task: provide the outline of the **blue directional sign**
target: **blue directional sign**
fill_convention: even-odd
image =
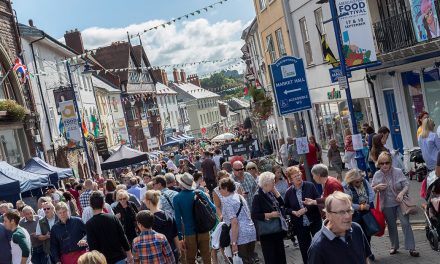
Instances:
[[[330,79],[331,77],[331,82],[334,83],[338,82],[338,78],[342,76],[342,72],[340,66],[337,67],[329,69]],[[352,71],[347,71],[347,77],[350,78],[352,77],[351,72]]]
[[[278,110],[280,115],[284,115],[310,109],[312,108],[305,72],[303,61],[301,58],[297,58],[290,56],[284,56],[278,60],[273,64],[270,65],[273,83],[273,88],[276,99]]]

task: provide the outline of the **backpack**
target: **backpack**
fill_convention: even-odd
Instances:
[[[219,244],[221,248],[225,248],[231,245],[231,240],[230,233],[231,225],[223,224],[222,227],[221,233],[220,235]],[[243,203],[241,197],[240,198],[240,205],[238,210],[236,214],[237,219],[243,207]]]
[[[193,214],[195,225],[196,233],[205,233],[211,230],[215,227],[217,221],[216,214],[211,208],[207,199],[198,191],[194,191],[195,194],[193,204]]]

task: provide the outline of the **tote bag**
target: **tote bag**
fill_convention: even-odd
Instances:
[[[377,193],[376,202],[376,208],[374,208],[370,209],[371,214],[372,214],[377,222],[378,226],[379,224],[380,230],[374,235],[380,237],[384,235],[385,227],[386,226],[385,219],[384,215],[380,208],[380,195],[381,194]]]

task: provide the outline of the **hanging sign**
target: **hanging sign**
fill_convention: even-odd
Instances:
[[[338,12],[340,28],[342,36],[343,51],[347,67],[357,66],[374,62],[377,60],[374,43],[367,0],[335,0],[336,7]]]
[[[222,149],[223,157],[228,158],[228,157],[237,156],[254,153],[258,156],[260,151],[258,139],[254,139],[252,140],[241,142],[235,142],[227,144],[222,145]]]
[[[421,42],[439,37],[440,35],[439,23],[436,9],[435,0],[410,0],[412,20],[416,37],[418,42]]]
[[[82,147],[82,137],[77,115],[75,111],[75,107],[72,99],[65,101],[59,102],[59,106],[62,119],[64,125],[64,129],[66,134],[66,138],[68,142],[68,148]]]

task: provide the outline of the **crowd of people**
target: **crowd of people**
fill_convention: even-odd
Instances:
[[[312,136],[309,145],[309,153],[304,156],[298,155],[294,138],[288,137],[279,150],[280,160],[264,171],[260,165],[261,160],[232,157],[227,160],[221,154],[219,145],[204,146],[188,145],[185,149],[170,152],[152,164],[135,168],[127,167],[112,176],[95,175],[92,179],[81,180],[72,178],[58,186],[48,185],[44,196],[39,198],[36,210],[20,200],[14,205],[5,201],[0,203],[0,263],[43,263],[195,263],[230,263],[239,257],[243,263],[287,263],[285,240],[289,239],[298,246],[304,263],[368,263],[375,258],[370,246],[372,234],[368,233],[364,217],[374,206],[375,199],[379,194],[381,207],[387,221],[391,246],[390,255],[397,253],[399,246],[397,218],[402,226],[406,248],[411,256],[418,256],[409,218],[399,207],[408,192],[408,179],[399,168],[393,167],[393,154],[384,146],[390,130],[381,127],[377,133],[365,127],[365,142],[370,152],[366,160],[369,164],[370,175],[363,174],[351,160],[344,160],[351,166],[343,179],[343,160],[351,156],[342,154],[335,140],[331,140],[328,155],[329,164],[336,173],[330,176],[328,166],[323,163],[321,147]],[[345,153],[352,151],[351,133],[347,130]],[[429,119],[425,120],[419,141],[423,141],[429,127]],[[261,246],[262,260],[255,251],[257,240]],[[304,169],[303,162],[307,161],[308,167]]]

